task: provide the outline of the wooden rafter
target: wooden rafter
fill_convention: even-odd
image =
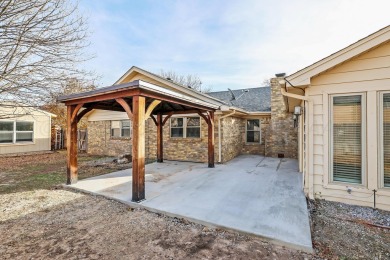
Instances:
[[[123,108],[127,114],[129,118],[129,119],[133,119],[133,114],[129,105],[123,98],[115,98],[116,102],[120,104]]]
[[[196,111],[198,115],[202,117],[206,122],[208,124],[210,124],[210,119],[208,114],[207,116],[202,113],[202,112],[198,110]]]

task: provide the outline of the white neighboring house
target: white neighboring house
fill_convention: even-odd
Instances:
[[[33,108],[4,106],[0,106],[0,155],[4,154],[21,153],[51,150],[51,118],[57,116],[45,111]]]

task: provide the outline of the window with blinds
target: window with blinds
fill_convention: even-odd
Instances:
[[[383,146],[382,150],[383,154],[382,161],[383,159],[383,169],[384,187],[390,187],[390,93],[384,93],[383,96],[383,109],[382,126]]]
[[[333,181],[362,184],[362,95],[354,95],[352,96],[333,96],[332,101],[333,103],[331,116],[332,128],[331,135],[332,143],[332,166],[331,166]]]

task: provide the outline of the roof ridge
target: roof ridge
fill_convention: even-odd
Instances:
[[[232,89],[232,91],[246,90],[249,89],[258,89],[269,88],[272,86],[264,86],[262,87],[254,87],[244,88],[236,89]],[[227,92],[230,90],[223,90],[219,91],[212,91],[207,93],[218,93],[223,92]]]

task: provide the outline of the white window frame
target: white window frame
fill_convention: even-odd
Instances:
[[[256,118],[254,119],[246,119],[245,124],[245,143],[248,144],[262,144],[261,139],[262,141],[262,135],[261,126],[262,124],[261,119],[256,119]],[[255,132],[259,132],[260,136],[259,137],[259,142],[248,142],[247,139],[247,135],[248,131]],[[250,130],[246,129],[248,128],[248,121],[250,121],[251,120],[259,120],[259,128],[261,128],[257,131],[258,130]]]
[[[12,142],[4,143],[0,143],[0,145],[4,145],[15,144],[15,145],[20,144],[30,144],[34,143],[35,137],[35,121],[27,120],[11,120],[7,119],[9,120],[1,120],[0,122],[12,122],[13,124],[13,130],[11,131],[1,131],[4,132],[12,133]],[[25,122],[32,123],[33,125],[33,130],[31,131],[17,131],[16,128],[16,123],[19,122]],[[18,132],[25,133],[32,133],[32,140],[30,141],[17,141],[16,139],[16,135]]]
[[[358,93],[352,92],[354,93],[340,94],[333,94],[329,95],[329,152],[328,157],[329,155],[329,171],[328,175],[329,179],[332,184],[341,185],[345,186],[346,185],[350,186],[363,187],[367,186],[367,173],[366,168],[367,164],[366,159],[367,158],[366,153],[366,145],[367,137],[366,132],[367,124],[366,115],[367,111],[366,102],[366,92],[356,92]],[[333,180],[333,120],[333,97],[346,96],[355,96],[360,94],[361,98],[361,122],[362,126],[361,133],[361,153],[362,159],[361,157],[362,166],[361,164],[362,183],[353,183],[338,181]]]
[[[110,138],[113,139],[120,138],[127,139],[131,139],[132,137],[132,120],[124,119],[120,120],[111,120],[110,123]],[[112,122],[114,121],[119,121],[120,123],[119,133],[119,137],[116,137],[112,136]],[[124,121],[129,121],[130,123],[129,130],[130,128],[130,135],[128,136],[122,136],[122,126],[123,128],[122,123]]]
[[[169,119],[170,123],[169,134],[170,138],[189,139],[201,139],[202,137],[202,121],[200,117],[201,116],[194,116],[196,115],[190,116],[192,115],[187,115],[185,116],[176,116],[172,117]],[[199,118],[199,125],[200,133],[199,137],[187,137],[187,118]],[[174,119],[175,118],[183,118],[183,137],[172,137],[172,130],[171,132],[172,126],[172,119]],[[176,128],[181,128],[179,127],[173,127]],[[197,127],[191,127],[194,128],[199,128]]]
[[[378,160],[379,166],[378,164],[379,174],[379,188],[384,189],[390,190],[390,187],[385,187],[384,182],[384,157],[383,128],[383,115],[384,117],[383,108],[384,108],[383,99],[384,94],[390,94],[390,91],[380,91],[378,97],[379,95],[379,102],[378,100],[379,106],[379,116],[378,143]]]

